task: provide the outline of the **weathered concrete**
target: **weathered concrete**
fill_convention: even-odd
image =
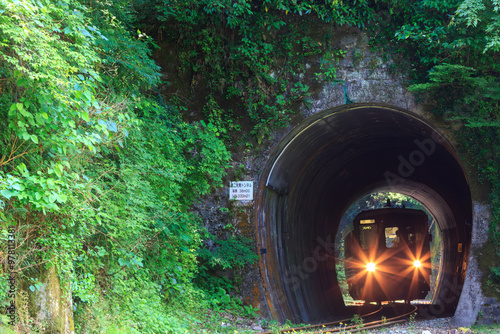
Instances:
[[[339,60],[337,67],[337,78],[339,82],[323,84],[318,91],[311,108],[302,108],[303,115],[307,117],[326,109],[342,105],[350,102],[361,103],[383,103],[403,108],[421,115],[421,109],[415,101],[414,96],[405,89],[404,85],[405,77],[393,69],[395,63],[370,50],[367,36],[356,28],[341,30],[333,43],[337,45],[338,49],[346,52],[346,56]]]
[[[467,327],[472,325],[476,322],[479,312],[483,306],[485,299],[482,292],[481,285],[481,279],[482,275],[478,265],[478,251],[487,240],[488,236],[488,222],[490,218],[490,214],[488,206],[477,202],[474,205],[474,214],[472,235],[471,244],[471,248],[465,282],[453,320],[453,324],[458,327],[463,326]],[[495,317],[488,307],[483,314],[487,314],[487,318]]]

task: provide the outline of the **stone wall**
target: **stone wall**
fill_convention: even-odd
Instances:
[[[500,324],[500,303],[497,299],[493,298],[484,298],[481,306],[479,311],[477,315],[477,319],[476,324],[479,325],[483,325]]]
[[[367,36],[356,28],[341,28],[334,35],[332,44],[340,50],[344,50],[347,54],[339,62],[337,72],[337,78],[340,82],[321,85],[316,92],[312,108],[303,110],[303,116],[309,116],[323,110],[352,102],[359,103],[384,103],[406,109],[421,114],[420,108],[415,102],[414,96],[403,87],[405,79],[395,68],[395,63],[391,60],[370,50]]]

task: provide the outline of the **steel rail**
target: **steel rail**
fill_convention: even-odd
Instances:
[[[326,328],[319,331],[309,332],[307,334],[314,334],[342,332],[348,331],[352,333],[365,330],[388,326],[400,323],[403,323],[407,321],[406,319],[399,319],[405,317],[417,311],[418,307],[413,305],[414,309],[406,313],[390,318],[382,320],[378,320],[374,321],[364,324],[357,324],[349,326],[326,329]],[[310,325],[279,330],[278,334],[279,333],[289,333],[301,331],[314,328],[323,327],[331,327],[334,325],[344,323],[352,320],[354,318],[349,318],[333,322],[316,324],[317,325]],[[384,308],[382,307],[377,310],[373,312],[360,316],[360,318],[366,317],[378,313]],[[261,334],[272,334],[273,332],[269,331],[258,333]]]
[[[383,327],[399,323],[402,323],[408,321],[405,319],[400,319],[412,314],[418,310],[418,306],[412,306],[415,308],[411,311],[388,319],[374,321],[364,324],[353,325],[344,327],[323,330],[309,333],[309,334],[332,333],[343,331],[348,331],[352,333],[369,329],[375,329],[373,328]]]
[[[352,329],[348,329],[348,332],[351,333],[363,331],[370,329],[373,329],[383,327],[400,323],[404,323],[408,320],[403,319],[401,320],[397,320],[389,322],[381,323],[383,324],[374,325],[367,327],[363,327]],[[318,332],[321,333],[329,333],[328,331],[324,331],[322,332]]]
[[[278,333],[284,333],[286,332],[296,330],[294,331],[301,330],[315,328],[325,326],[331,326],[335,324],[338,324],[352,320],[352,318],[346,318],[348,319],[344,319],[333,322],[316,324],[314,325],[310,325],[285,329],[280,330]],[[380,308],[373,312],[362,315],[361,318],[369,316],[375,314],[379,312],[384,308],[380,306]],[[257,334],[271,334],[274,332],[270,331],[269,331],[259,333]]]

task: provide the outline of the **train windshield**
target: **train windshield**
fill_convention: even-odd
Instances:
[[[401,241],[401,232],[398,227],[386,227],[385,230],[385,234],[386,248],[396,248],[400,245]]]
[[[368,225],[364,225],[360,226],[360,243],[363,250],[367,250],[370,248],[376,247],[378,246],[377,237],[378,239],[377,230],[377,225],[375,224],[372,224]]]
[[[419,231],[415,231],[415,228],[412,226],[403,226],[399,227],[385,227],[385,238],[386,248],[396,248],[400,246],[402,241],[409,246],[411,246],[422,242],[423,238],[423,234]]]

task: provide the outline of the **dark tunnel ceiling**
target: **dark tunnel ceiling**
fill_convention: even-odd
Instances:
[[[262,190],[257,207],[258,220],[261,246],[268,249],[266,256],[261,259],[269,302],[275,317],[282,320],[289,318],[295,321],[312,321],[326,319],[343,309],[343,300],[337,284],[334,259],[314,260],[314,250],[323,244],[329,235],[333,242],[342,214],[354,201],[369,193],[389,190],[410,196],[421,202],[434,217],[440,227],[444,249],[438,289],[434,299],[446,312],[453,312],[464,280],[470,238],[472,215],[470,191],[465,175],[452,147],[427,123],[413,114],[393,107],[377,105],[350,105],[324,111],[303,122],[284,139],[270,159],[261,184]],[[458,243],[462,243],[462,252],[457,252]]]

